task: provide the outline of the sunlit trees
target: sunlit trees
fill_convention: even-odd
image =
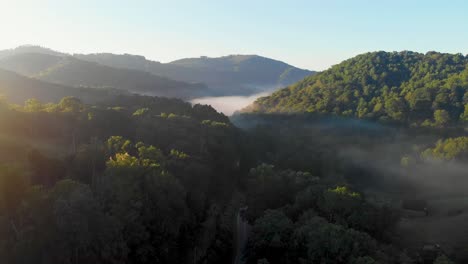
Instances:
[[[445,110],[436,110],[434,113],[434,119],[435,125],[439,127],[443,127],[447,126],[450,122],[450,118],[449,113]]]
[[[422,152],[422,157],[431,159],[432,158],[444,160],[464,160],[468,159],[468,137],[459,137],[455,138],[450,138],[443,140],[439,140],[433,148],[428,148]]]
[[[66,97],[62,99],[61,100],[58,104],[59,109],[63,112],[68,112],[75,113],[80,111],[83,107],[83,103],[78,98],[72,97]]]
[[[162,168],[163,158],[161,154],[155,147],[138,144],[138,156],[133,156],[125,151],[126,141],[114,137],[108,141],[111,148],[118,151],[107,163],[107,168],[100,188],[104,196],[105,206],[109,208],[109,213],[117,218],[123,226],[124,238],[128,242],[130,257],[140,263],[151,263],[155,261],[167,263],[172,258],[177,256],[177,239],[182,227],[187,211],[185,200],[185,190],[175,178]]]
[[[25,101],[24,106],[24,110],[30,112],[37,112],[42,111],[44,107],[43,105],[39,100],[35,99],[28,99],[30,100]]]
[[[456,123],[464,118],[463,114],[468,88],[467,73],[467,58],[458,54],[429,53],[425,54],[406,51],[402,52],[375,52],[362,54],[336,65],[325,71],[309,77],[289,87],[278,91],[267,97],[259,98],[252,109],[262,112],[283,112],[314,113],[352,117],[417,126],[426,125],[433,125],[431,121],[435,113],[437,120],[435,126],[441,127]]]

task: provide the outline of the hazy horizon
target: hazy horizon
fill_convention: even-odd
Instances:
[[[278,59],[270,57],[264,56],[261,54],[243,54],[239,53],[225,54],[217,56],[209,56],[203,55],[188,57],[184,57],[176,58],[172,60],[168,61],[162,61],[157,59],[153,59],[143,54],[135,53],[122,52],[118,53],[108,52],[107,51],[97,52],[82,53],[74,52],[66,52],[62,50],[53,49],[47,46],[42,45],[38,44],[32,44],[26,43],[28,44],[23,44],[13,47],[2,49],[0,51],[5,50],[14,50],[18,48],[27,47],[38,47],[53,50],[51,51],[63,53],[71,55],[79,55],[102,54],[126,55],[143,56],[146,60],[163,63],[171,63],[180,60],[185,59],[200,58],[205,57],[212,58],[216,58],[232,56],[258,56],[268,58],[274,60],[280,61],[295,67],[306,70],[314,71],[314,69],[301,68],[291,64],[286,61],[282,61]]]
[[[25,44],[34,44],[69,53],[86,53],[105,52],[121,54],[125,53],[142,55],[151,60],[167,62],[181,58],[205,56],[217,57],[229,54],[256,54],[285,62],[300,68],[320,71],[363,52],[382,50],[389,51],[410,50],[420,52],[435,51],[466,54],[468,50],[464,44],[468,41],[468,36],[461,33],[468,22],[466,14],[468,3],[461,1],[443,3],[435,1],[393,1],[389,3],[358,1],[349,2],[341,1],[292,1],[288,2],[246,1],[227,2],[223,1],[141,1],[137,4],[130,1],[59,1],[55,0],[39,1],[0,1],[0,8],[4,11],[0,19],[0,31],[2,35],[1,50]]]

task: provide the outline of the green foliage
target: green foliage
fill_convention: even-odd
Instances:
[[[75,113],[81,111],[83,108],[84,107],[82,103],[78,98],[72,97],[66,97],[62,99],[58,104],[59,109],[63,112],[70,112]]]
[[[189,155],[181,151],[175,150],[176,149],[171,149],[170,154],[170,156],[175,157],[179,159],[186,159],[190,157]]]
[[[32,111],[10,106],[0,112],[0,133],[25,144],[23,171],[5,170],[7,178],[0,180],[0,258],[15,263],[183,263],[188,260],[195,263],[226,263],[231,260],[235,228],[233,219],[240,213],[239,208],[249,206],[244,215],[253,226],[250,241],[245,252],[248,263],[374,263],[388,256],[379,243],[388,242],[388,236],[398,219],[398,214],[386,206],[371,204],[356,187],[338,176],[361,175],[361,171],[353,172],[354,167],[338,159],[336,149],[348,149],[347,141],[372,145],[375,141],[349,133],[345,128],[333,133],[346,136],[332,146],[327,143],[332,136],[329,129],[318,133],[310,126],[304,130],[297,129],[290,120],[278,127],[269,126],[246,132],[235,128],[226,117],[209,107],[185,103],[178,100],[135,96],[125,97],[91,106],[70,98],[56,105],[45,105]],[[384,101],[371,106],[363,102],[363,115],[381,113],[385,107]],[[14,152],[7,151],[9,159],[15,160]],[[143,118],[134,116],[144,108]]]
[[[267,209],[277,209],[289,203],[293,203],[296,193],[309,185],[312,185],[318,181],[318,178],[313,176],[306,172],[296,172],[291,170],[281,171],[276,171],[272,165],[263,164],[250,170],[247,184],[248,188],[248,193],[249,214],[253,217],[258,217]]]
[[[274,261],[271,263],[278,263],[284,261],[277,258],[283,258],[288,249],[290,248],[291,240],[294,228],[293,222],[285,215],[281,211],[273,210],[267,210],[262,217],[256,220],[253,227],[251,241],[252,247],[251,249],[256,256],[249,256],[254,259],[263,258]]]
[[[434,264],[453,264],[456,262],[451,261],[447,256],[443,255],[442,255],[438,257],[437,258],[434,262]]]
[[[142,116],[150,110],[147,108],[141,108],[137,110],[133,113],[133,116]]]
[[[207,258],[214,263],[227,261],[231,258],[232,220],[237,210],[229,205],[237,175],[239,150],[235,144],[239,133],[230,126],[225,129],[199,125],[203,119],[228,124],[228,119],[209,107],[193,106],[180,100],[137,96],[119,98],[110,102],[92,106],[83,104],[74,98],[65,98],[58,104],[40,104],[35,100],[28,101],[25,108],[6,104],[0,113],[0,131],[2,151],[1,162],[19,162],[26,171],[18,171],[1,167],[0,172],[0,258],[8,263],[116,263],[183,263],[187,257],[196,255],[197,261]],[[164,112],[174,113],[175,118],[161,118],[158,114]],[[134,113],[145,108],[145,118],[135,118]]]
[[[359,258],[375,254],[377,247],[377,242],[365,233],[351,229],[347,229],[342,226],[328,223],[320,218],[314,217],[309,219],[294,231],[294,244],[297,249],[299,257],[301,263],[349,263],[355,258]]]
[[[464,96],[468,90],[468,61],[466,57],[460,54],[446,54],[431,52],[424,54],[404,51],[399,53],[377,52],[363,54],[334,66],[328,70],[307,78],[289,87],[257,100],[251,110],[262,112],[311,112],[321,114],[332,114],[407,124],[415,124],[420,125],[427,119],[435,119],[435,125],[440,127],[459,122],[465,106]]]
[[[354,198],[360,198],[360,194],[356,192],[351,191],[348,187],[344,186],[337,186],[337,187],[333,189],[329,189],[328,192],[340,196],[346,196]]]
[[[201,123],[204,125],[206,125],[214,127],[228,127],[228,124],[224,122],[220,122],[209,120],[203,120]]]
[[[443,127],[447,126],[450,122],[450,118],[449,113],[445,110],[436,110],[434,113],[434,117],[435,125],[439,127]]]
[[[24,110],[30,112],[37,112],[42,111],[43,107],[43,105],[39,100],[35,99],[30,99],[26,101],[25,100],[24,106]]]
[[[413,162],[412,158],[408,155],[406,155],[402,157],[400,161],[400,165],[403,167],[407,167],[411,165]]]
[[[111,156],[112,155],[116,153],[124,153],[128,152],[130,147],[131,147],[131,141],[123,138],[122,136],[111,136],[107,141],[107,148],[110,152]]]
[[[294,224],[283,212],[276,210],[267,210],[263,216],[255,221],[252,231],[249,250],[252,252],[248,257],[249,262],[255,263],[266,260],[271,263],[377,263],[370,255],[374,256],[378,248],[378,243],[371,237],[368,234],[344,227],[339,225],[328,223],[325,219],[306,213]]]
[[[364,257],[360,257],[353,261],[352,263],[355,264],[377,264],[380,262],[375,261],[372,257],[366,256]]]
[[[464,160],[468,159],[468,137],[458,137],[454,138],[449,138],[445,140],[439,140],[434,148],[429,148],[425,150],[421,153],[423,158],[434,158],[444,160]]]

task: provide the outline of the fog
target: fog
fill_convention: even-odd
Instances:
[[[232,115],[234,112],[239,110],[253,103],[256,99],[260,97],[269,95],[272,92],[268,91],[269,92],[263,92],[247,96],[231,96],[209,97],[204,97],[198,98],[191,100],[191,104],[203,104],[210,105],[218,111],[228,116]]]
[[[396,141],[389,143],[384,143],[371,149],[354,147],[341,150],[339,156],[358,165],[363,168],[369,169],[374,172],[372,175],[374,182],[378,181],[382,182],[384,186],[388,187],[387,191],[394,193],[399,193],[407,198],[431,198],[454,197],[467,197],[468,178],[467,175],[468,165],[454,160],[450,161],[428,158],[418,158],[416,153],[404,152],[409,150],[407,146],[419,144],[411,142],[407,140],[406,142],[400,142]],[[399,158],[406,154],[410,154],[413,161],[408,167],[402,166]]]

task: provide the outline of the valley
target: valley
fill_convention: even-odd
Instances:
[[[109,66],[40,48],[41,53],[24,53],[0,56],[0,91],[5,95],[0,104],[0,239],[0,257],[11,263],[90,263],[195,263],[391,263],[428,263],[448,259],[461,263],[467,262],[466,244],[468,203],[466,198],[468,138],[466,127],[468,85],[466,56],[460,54],[401,52],[375,52],[362,54],[289,85],[250,87],[250,93],[239,90],[233,95],[224,89],[157,76],[145,70]],[[173,63],[187,68],[206,63],[189,59]],[[415,208],[404,208],[405,201],[417,201]],[[124,58],[106,55],[111,61]]]

